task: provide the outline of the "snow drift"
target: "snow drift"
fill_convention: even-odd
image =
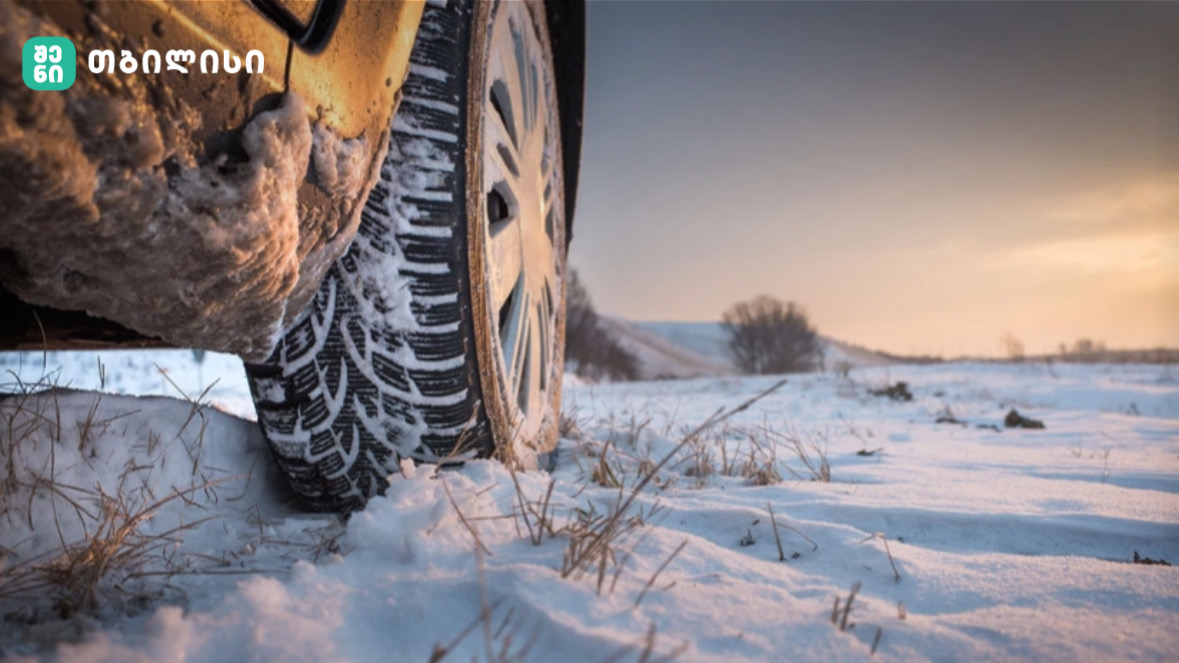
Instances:
[[[800,375],[744,411],[677,446],[719,408],[741,404],[775,384],[775,378],[726,378],[570,387],[565,402],[567,418],[555,472],[512,475],[496,462],[475,462],[450,471],[405,465],[388,492],[345,525],[292,510],[270,473],[255,426],[243,419],[176,399],[134,398],[78,390],[3,400],[0,436],[24,422],[42,422],[17,445],[18,476],[0,532],[5,577],[21,563],[45,563],[92,525],[60,495],[27,486],[51,458],[60,483],[93,493],[62,492],[90,511],[95,489],[150,487],[157,500],[210,479],[240,477],[162,505],[140,528],[147,538],[181,529],[166,551],[140,565],[160,572],[108,576],[95,610],[66,614],[44,595],[13,598],[0,583],[0,649],[15,660],[41,653],[60,660],[223,660],[227,651],[240,660],[562,660],[807,661],[878,660],[1166,660],[1179,648],[1179,576],[1173,567],[1141,562],[1179,560],[1179,378],[1170,367],[951,364],[854,369],[850,377]],[[580,534],[634,495],[607,556],[570,569]],[[871,387],[905,380],[916,398],[903,404],[869,395]],[[1046,423],[1045,430],[1002,429],[1003,414],[1012,406]],[[797,448],[828,463],[830,481],[818,481]],[[181,386],[197,381],[173,356],[169,374]],[[159,384],[159,375],[144,372],[141,385]],[[935,423],[947,411],[961,424]]]

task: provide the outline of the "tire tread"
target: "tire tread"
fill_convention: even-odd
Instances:
[[[449,2],[426,5],[403,88],[404,98],[391,125],[389,153],[363,209],[357,236],[346,253],[331,267],[312,302],[282,338],[271,357],[262,364],[247,364],[247,374],[266,438],[293,491],[313,510],[347,513],[359,509],[388,486],[386,477],[402,458],[429,461],[444,460],[457,445],[484,457],[492,451],[491,435],[481,403],[466,275],[466,214],[463,200],[465,119],[459,111],[465,92],[471,8],[467,2]],[[365,266],[381,261],[399,266],[395,285],[408,297],[408,320],[400,320],[402,328],[391,329],[378,318],[390,310],[388,295],[369,297],[363,284]]]

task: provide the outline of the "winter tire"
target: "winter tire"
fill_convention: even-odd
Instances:
[[[523,468],[535,467],[556,444],[564,339],[565,213],[558,114],[551,50],[540,2],[431,2],[424,11],[380,179],[369,196],[356,237],[346,254],[330,269],[314,299],[281,340],[268,362],[246,366],[261,426],[295,493],[312,509],[345,513],[363,507],[368,499],[381,492],[400,461],[453,462],[494,455]]]

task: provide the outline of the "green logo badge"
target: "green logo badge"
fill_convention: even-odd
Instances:
[[[26,86],[34,90],[45,91],[56,91],[68,89],[76,80],[76,49],[69,39],[62,37],[32,37],[25,43],[22,53],[22,74]]]

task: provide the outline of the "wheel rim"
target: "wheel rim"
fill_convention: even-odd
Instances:
[[[527,2],[502,2],[493,11],[487,37],[487,67],[482,86],[482,120],[481,227],[487,307],[492,335],[489,343],[501,396],[496,401],[511,440],[534,446],[546,443],[541,432],[554,407],[559,388],[560,348],[562,335],[560,310],[563,306],[562,265],[564,253],[564,226],[556,142],[555,99],[550,63]]]

